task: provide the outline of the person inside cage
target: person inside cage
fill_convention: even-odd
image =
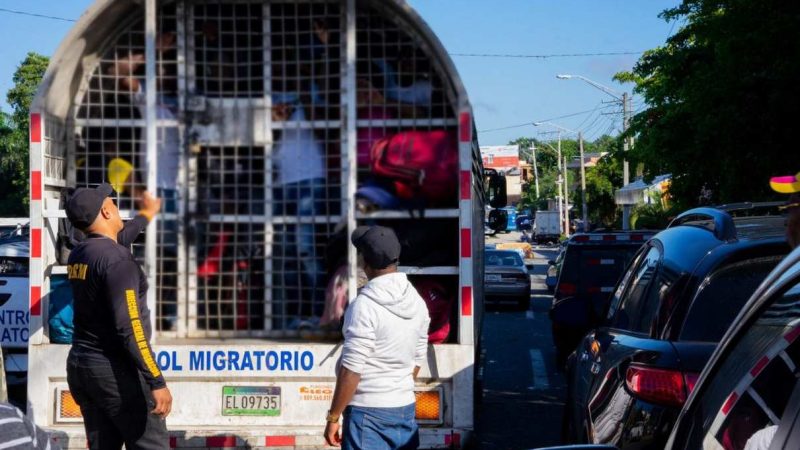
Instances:
[[[174,275],[177,271],[178,237],[177,219],[168,215],[178,213],[178,185],[180,161],[182,154],[177,123],[178,107],[175,65],[176,58],[176,34],[172,32],[159,33],[156,39],[157,61],[157,81],[156,116],[157,122],[156,169],[157,195],[163,199],[165,217],[159,221],[158,242],[161,276],[159,284],[163,287],[176,285]],[[126,54],[117,54],[114,62],[106,71],[112,76],[119,91],[128,94],[141,119],[146,119],[146,94],[149,84],[144,76],[145,57],[143,49],[133,49]],[[138,139],[139,147],[135,161],[110,161],[108,171],[118,186],[135,196],[145,188],[146,172],[151,163],[147,150],[146,129],[140,126]],[[161,305],[159,309],[162,329],[175,330],[177,322],[177,306],[174,289],[168,288],[161,291],[159,297]],[[119,173],[120,168],[127,164],[136,169],[137,175],[131,169],[127,177]]]
[[[297,221],[287,222],[276,234],[276,259],[273,265],[276,270],[276,286],[283,287],[275,293],[276,307],[289,316],[307,318],[321,316],[322,297],[324,286],[322,278],[324,271],[317,251],[319,238],[312,220],[326,211],[326,172],[324,160],[324,148],[312,129],[303,126],[306,119],[304,107],[296,94],[273,94],[274,107],[272,113],[272,121],[284,123],[284,127],[275,143],[272,156],[275,166],[274,193],[274,215],[289,218],[295,217]],[[301,320],[296,320],[288,328],[298,328],[301,324]]]

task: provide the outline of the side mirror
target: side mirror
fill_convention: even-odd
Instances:
[[[551,266],[556,265],[556,262],[553,260],[549,260],[547,264]]]
[[[507,189],[505,176],[499,174],[496,170],[488,169],[485,172],[487,193],[486,193],[488,204],[493,208],[501,208],[507,206]]]
[[[489,228],[496,232],[505,231],[508,225],[508,213],[506,210],[498,209],[494,209],[489,212],[489,216],[488,220],[489,224]]]

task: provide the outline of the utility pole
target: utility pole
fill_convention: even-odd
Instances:
[[[562,162],[561,151],[561,130],[558,131],[557,154],[557,163],[558,175],[557,180],[558,190],[557,199],[560,225],[562,232],[566,234],[567,230],[564,226],[565,221],[564,218],[564,212],[563,203],[565,199],[564,192],[565,186],[563,180]]]
[[[565,204],[564,208],[565,214],[565,232],[566,238],[570,236],[569,206],[568,189],[568,179],[567,160],[566,156],[563,157],[564,177],[564,200]]]
[[[584,232],[588,232],[588,211],[586,197],[586,177],[585,170],[584,147],[583,143],[582,132],[579,132],[578,137],[579,142],[580,158],[581,184],[582,215],[583,224],[582,231]]]
[[[531,147],[533,160],[533,164],[535,183],[535,187],[536,197],[538,201],[540,195],[539,184],[539,177],[537,165],[536,154],[535,142],[531,141]]]
[[[623,187],[627,186],[630,182],[629,165],[627,157],[627,153],[629,149],[629,139],[626,135],[623,142],[624,157],[623,162]],[[623,119],[623,133],[627,132],[630,125],[630,113],[627,92],[623,92],[622,95]],[[629,230],[630,228],[631,205],[623,205],[623,230]]]

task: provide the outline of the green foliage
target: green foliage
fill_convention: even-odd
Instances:
[[[800,2],[780,0],[683,0],[682,4],[662,12],[662,19],[686,23],[662,46],[644,53],[631,72],[618,74],[616,79],[635,83],[635,91],[644,97],[648,107],[634,116],[630,133],[636,136],[636,144],[629,156],[633,163],[644,163],[646,177],[666,173],[674,175],[671,194],[675,202],[683,208],[697,204],[704,189],[710,191],[710,202],[718,203],[772,198],[767,181],[770,176],[796,173],[800,168],[800,152],[796,147],[795,123],[800,111]]]
[[[680,210],[672,205],[665,207],[660,195],[651,196],[652,203],[640,205],[634,208],[631,214],[631,225],[633,229],[642,230],[658,230],[666,228],[669,223],[673,220]]]
[[[614,228],[621,219],[615,200],[615,191],[622,187],[622,162],[610,153],[599,160],[596,166],[586,170],[587,208],[590,222],[609,228]]]
[[[48,65],[49,58],[30,51],[13,75],[14,86],[7,92],[6,98],[12,110],[10,114],[0,111],[0,191],[4,192],[0,200],[0,216],[27,216],[29,176],[29,153],[28,149],[29,129],[29,112],[32,99]]]

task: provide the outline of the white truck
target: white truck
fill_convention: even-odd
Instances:
[[[435,245],[403,248],[419,262],[400,264],[414,282],[439,283],[453,300],[447,315],[451,329],[447,341],[431,345],[417,384],[417,411],[423,448],[456,448],[467,443],[474,430],[475,359],[482,309],[484,180],[471,108],[464,87],[442,43],[404,0],[235,1],[231,0],[97,0],[79,19],[54,55],[31,108],[30,153],[30,324],[28,405],[37,424],[53,430],[64,448],[86,448],[81,415],[66,384],[65,363],[70,344],[54,342],[49,307],[52,286],[66,275],[64,255],[70,241],[60,201],[65,188],[111,181],[124,218],[135,215],[135,194],[145,188],[166,199],[160,215],[132,247],[149,280],[148,302],[153,315],[155,357],[173,393],[174,405],[168,423],[173,448],[321,447],[325,415],[330,403],[341,342],[336,320],[325,320],[331,297],[343,286],[351,297],[356,291],[357,258],[347,239],[339,248],[333,243],[361,224],[381,223],[413,237],[409,229],[444,229],[448,237]],[[373,141],[399,133],[444,130],[453,135],[453,196],[435,205],[393,206],[355,195],[364,186],[375,186],[369,155]]]
[[[535,241],[540,244],[545,243],[555,243],[559,241],[561,234],[561,225],[558,211],[542,210],[544,211],[536,211],[534,221],[534,228],[533,232]]]

